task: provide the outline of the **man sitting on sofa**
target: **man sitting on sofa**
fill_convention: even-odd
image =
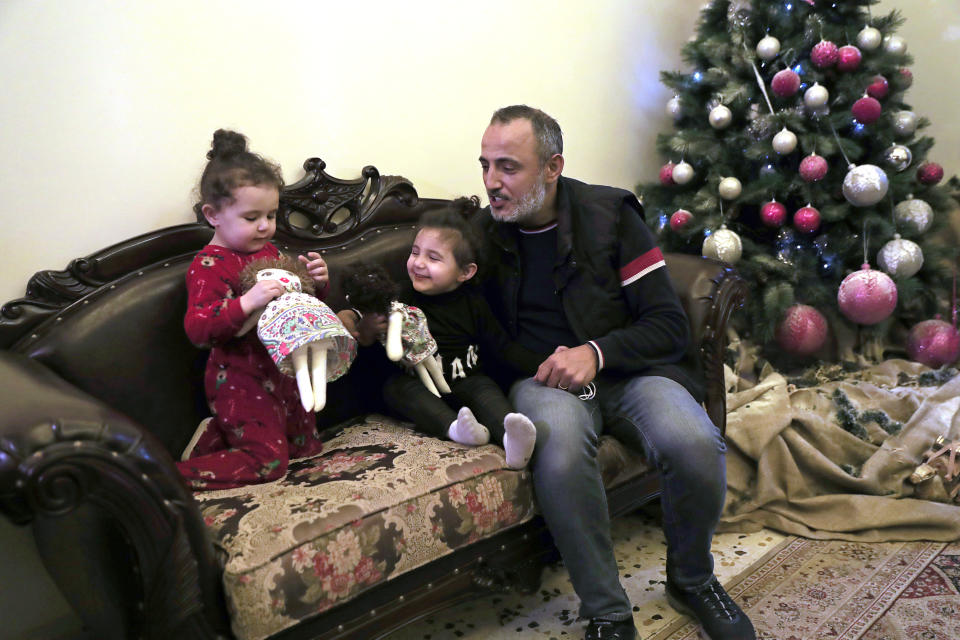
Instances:
[[[537,442],[532,467],[537,500],[581,601],[581,616],[588,619],[586,640],[629,640],[637,637],[629,601],[620,583],[611,540],[608,511],[597,458],[598,435],[608,432],[654,461],[662,480],[663,523],[668,547],[666,593],[671,606],[695,618],[712,640],[756,638],[752,624],[714,577],[710,542],[723,505],[725,489],[725,444],[722,436],[699,404],[704,390],[697,373],[685,357],[689,325],[636,197],[626,191],[599,185],[589,185],[563,176],[562,135],[556,120],[539,110],[521,105],[496,110],[482,138],[480,160],[489,206],[475,218],[487,245],[485,291],[495,312],[511,335],[530,349],[552,353],[533,378],[514,380],[509,393],[514,406],[537,424]]]

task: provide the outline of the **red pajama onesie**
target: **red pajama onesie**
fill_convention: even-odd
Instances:
[[[176,464],[193,489],[222,489],[275,480],[285,475],[289,459],[315,455],[323,449],[317,433],[315,415],[302,408],[295,379],[281,373],[258,338],[255,328],[239,338],[235,336],[247,317],[241,310],[239,273],[252,260],[279,256],[276,247],[269,243],[254,254],[243,254],[221,246],[208,245],[197,254],[187,272],[188,306],[184,321],[187,336],[194,345],[211,348],[205,371],[205,392],[213,417],[186,461]]]

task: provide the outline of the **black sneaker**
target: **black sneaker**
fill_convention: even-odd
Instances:
[[[591,619],[587,625],[584,640],[638,640],[638,634],[632,618],[620,621],[607,620],[596,618]]]
[[[756,640],[756,632],[750,620],[713,576],[706,585],[692,589],[680,589],[668,580],[666,586],[666,594],[668,602],[674,609],[691,617],[698,622],[710,640]]]

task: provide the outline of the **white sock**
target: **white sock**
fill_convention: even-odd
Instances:
[[[453,421],[448,429],[448,435],[451,440],[463,444],[473,446],[482,445],[488,443],[490,438],[489,430],[483,425],[479,423],[469,408],[465,406],[459,410],[457,419]]]
[[[526,467],[533,453],[536,440],[536,429],[533,423],[522,413],[510,413],[505,416],[504,423],[505,434],[503,443],[506,454],[506,465],[512,469],[521,469]]]

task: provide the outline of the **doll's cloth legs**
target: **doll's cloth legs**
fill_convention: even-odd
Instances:
[[[714,565],[709,545],[722,508],[725,488],[724,440],[695,399],[680,384],[663,377],[641,376],[620,379],[602,374],[596,379],[597,395],[590,400],[526,379],[513,384],[510,396],[518,411],[527,415],[537,427],[537,442],[532,464],[534,487],[540,508],[568,569],[574,588],[581,600],[581,617],[623,620],[631,616],[631,605],[621,586],[610,536],[610,521],[597,456],[599,434],[609,432],[627,446],[641,450],[657,467],[661,475],[664,529],[668,545],[667,573],[671,581],[681,587],[700,586],[712,578]]]
[[[499,386],[490,378],[484,375],[473,375],[450,381],[451,393],[437,398],[416,378],[399,372],[385,383],[383,391],[385,402],[390,409],[414,423],[419,430],[435,437],[446,438],[448,427],[457,417],[457,410],[464,405],[471,409],[478,421],[489,429],[492,441],[500,445],[503,441],[505,416],[513,410]]]

